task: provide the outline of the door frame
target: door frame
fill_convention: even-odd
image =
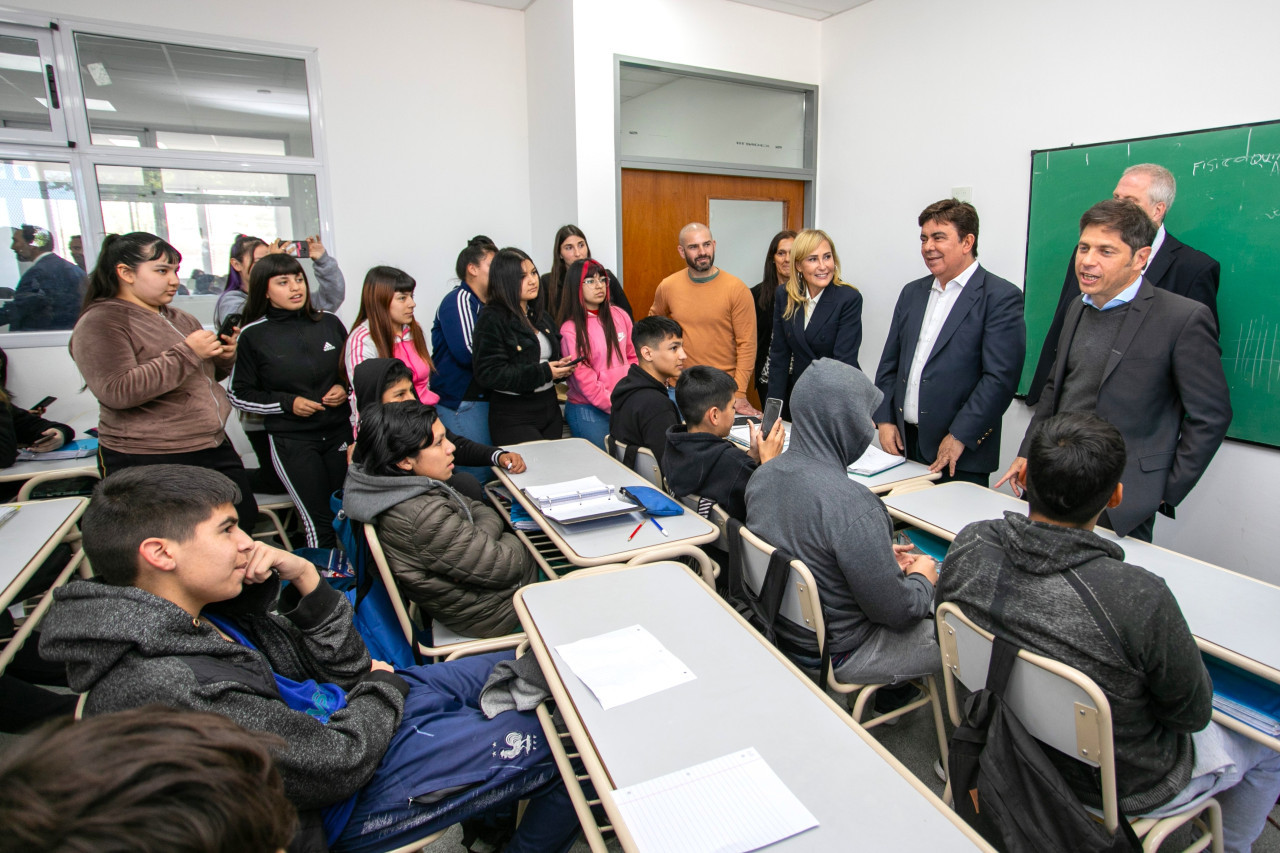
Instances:
[[[717,70],[615,54],[613,60],[615,155],[615,220],[618,275],[625,281],[623,266],[622,169],[627,168],[690,173],[799,180],[805,183],[803,219],[806,227],[813,225],[816,208],[816,182],[818,85]],[[800,93],[805,96],[804,168],[775,167],[672,158],[621,156],[621,72],[624,65],[663,71],[733,83],[742,83]]]

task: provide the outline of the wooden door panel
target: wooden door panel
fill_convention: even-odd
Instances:
[[[623,285],[637,317],[647,316],[658,282],[684,266],[677,250],[679,230],[691,221],[709,222],[711,199],[783,201],[788,229],[799,230],[803,227],[804,205],[804,181],[709,175],[632,169],[622,169]],[[763,245],[759,247],[760,265],[769,246]],[[746,285],[756,283],[753,277]]]

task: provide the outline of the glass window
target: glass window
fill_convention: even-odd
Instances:
[[[80,236],[79,215],[69,163],[0,159],[0,235],[10,242],[11,251],[0,263],[0,326],[9,331],[35,331],[72,328],[83,294],[83,273],[67,262],[72,260],[72,239]]]
[[[312,175],[137,167],[97,166],[96,171],[105,233],[141,230],[157,234],[175,246],[183,255],[181,271],[183,286],[173,304],[195,315],[203,323],[212,323],[215,300],[225,284],[231,245],[238,234],[250,234],[268,241],[276,239],[297,240],[320,233],[316,177]]]
[[[801,169],[805,168],[806,96],[804,92],[678,73],[623,63],[620,69],[621,156]]]
[[[0,140],[23,142],[66,142],[65,127],[61,112],[61,97],[53,77],[52,41],[50,31],[14,25],[0,24]]]
[[[305,60],[84,33],[75,33],[75,43],[92,144],[271,156],[310,157],[314,156]]]

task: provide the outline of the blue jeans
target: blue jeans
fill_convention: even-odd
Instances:
[[[569,850],[581,827],[534,712],[505,711],[489,721],[479,709],[479,692],[497,661],[514,657],[509,651],[397,671],[410,685],[402,720],[373,778],[361,789],[349,821],[333,847],[334,851],[366,853],[395,848],[451,825],[487,813],[510,811],[521,798],[530,803],[513,839],[503,849],[509,853],[552,853]]]
[[[492,445],[489,424],[489,403],[484,401],[462,401],[455,410],[437,403],[436,410],[440,419],[448,430],[484,445]],[[471,473],[482,485],[495,477],[489,467],[458,466],[455,470]]]
[[[610,415],[596,407],[588,404],[565,403],[565,415],[573,437],[586,439],[602,450],[605,450],[604,437],[609,433]]]

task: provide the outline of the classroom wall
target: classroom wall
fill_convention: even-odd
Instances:
[[[528,98],[531,242],[525,247],[542,273],[549,271],[554,258],[550,250],[559,226],[577,221],[576,122],[574,95],[575,84],[573,0],[537,0],[524,12]]]
[[[1021,285],[1023,278],[1031,150],[1280,118],[1271,84],[1275,32],[1280,31],[1280,5],[1271,0],[1236,0],[1210,8],[1199,0],[1115,3],[1097,0],[1029,4],[1020,0],[986,0],[959,5],[938,0],[877,0],[835,17],[822,24],[818,222],[838,243],[848,276],[864,294],[862,363],[874,373],[900,287],[927,273],[919,256],[917,215],[927,204],[951,194],[952,187],[970,187],[981,217],[980,260],[988,269]],[[1280,564],[1272,557],[1280,526],[1273,508],[1280,504],[1280,451],[1227,442],[1174,520],[1157,519],[1155,542],[1272,582],[1280,582]],[[1029,419],[1026,407],[1016,400],[1005,418],[1004,459],[1012,460]]]
[[[577,129],[578,223],[589,237],[594,256],[613,269],[618,259],[618,207],[613,127],[614,79],[614,54],[806,83],[819,83],[819,49],[821,30],[818,22],[722,0],[574,0],[574,34]],[[672,237],[672,272],[681,265]],[[647,306],[636,306],[643,313]]]
[[[428,325],[451,280],[457,254],[470,236],[485,232],[501,245],[530,243],[529,113],[526,98],[525,15],[521,12],[454,0],[380,0],[374,8],[361,10],[339,0],[245,0],[176,4],[162,0],[59,0],[45,13],[145,25],[162,25],[184,32],[234,34],[276,43],[318,48],[322,99],[322,144],[327,151],[334,237],[331,247],[348,280],[348,298],[340,314],[349,325],[354,318],[364,271],[379,262],[402,267],[417,278],[418,316]],[[33,401],[48,393],[60,397],[49,416],[70,418],[92,405],[74,399],[82,382],[63,347],[10,350],[10,384],[23,400]]]

